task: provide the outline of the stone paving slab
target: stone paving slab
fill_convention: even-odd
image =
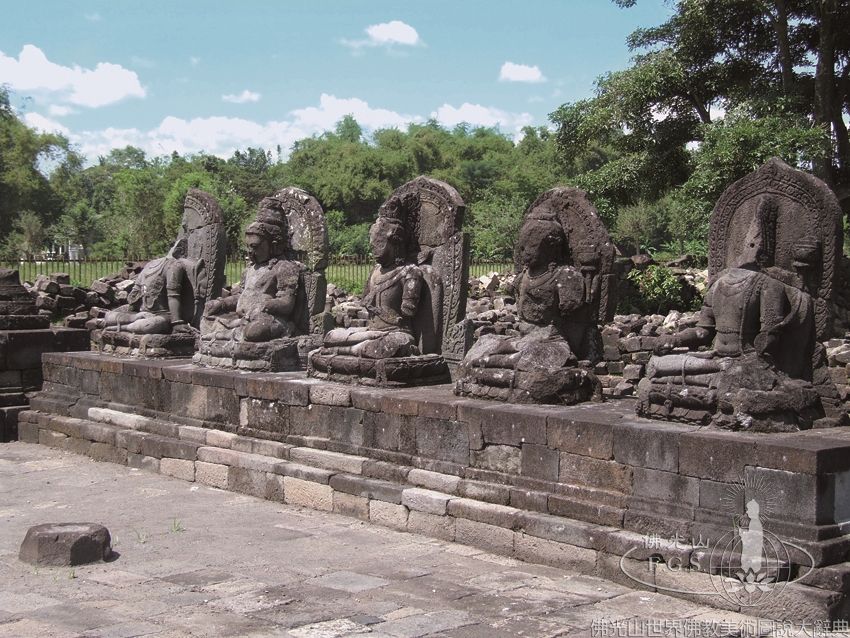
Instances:
[[[38,445],[11,443],[0,446],[0,637],[37,637],[104,638],[215,636],[334,638],[345,636],[392,637],[605,636],[604,623],[641,620],[692,619],[708,623],[759,622],[754,619],[654,593],[638,592],[608,581],[502,557],[469,547],[370,525],[348,517],[258,499],[83,457]],[[28,527],[41,522],[93,521],[109,527],[118,557],[114,562],[71,568],[36,568],[18,561],[17,551]]]

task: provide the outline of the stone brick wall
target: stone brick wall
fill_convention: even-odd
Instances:
[[[615,579],[622,560],[638,571],[647,567],[641,539],[656,534],[667,539],[717,538],[730,532],[731,516],[742,514],[748,488],[765,484],[773,486],[781,516],[770,522],[771,530],[811,553],[817,566],[804,582],[788,586],[819,615],[843,613],[848,603],[842,588],[832,588],[837,579],[850,579],[850,565],[844,563],[850,544],[843,527],[850,511],[850,496],[843,487],[850,481],[850,428],[772,435],[721,432],[636,418],[631,400],[563,407],[514,406],[454,397],[447,386],[393,391],[343,386],[307,379],[302,373],[250,374],[200,369],[181,361],[160,362],[130,361],[79,353],[45,355],[45,388],[21,418],[21,438],[218,487],[305,506],[338,511],[378,523],[465,542],[525,559],[567,565]],[[663,557],[700,551],[686,542],[658,550]],[[740,499],[730,504],[726,498],[731,486],[740,486]],[[794,562],[788,569],[797,575],[800,565]]]
[[[43,352],[85,350],[89,348],[88,331],[59,328],[36,330],[0,330],[0,443],[17,439],[17,414],[28,405],[28,393],[41,389],[43,379],[42,374],[41,359]]]

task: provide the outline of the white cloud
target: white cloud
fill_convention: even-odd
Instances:
[[[464,103],[458,108],[445,103],[430,115],[445,126],[452,127],[458,124],[465,123],[475,126],[496,127],[505,132],[513,132],[515,138],[520,137],[522,128],[533,124],[535,118],[529,113],[510,113],[497,108],[484,106],[479,104]]]
[[[308,107],[292,111],[296,125],[314,131],[328,130],[333,128],[337,122],[347,115],[352,115],[363,127],[371,129],[394,127],[403,127],[410,123],[424,121],[420,116],[400,114],[390,110],[370,107],[368,103],[358,98],[341,98],[323,93],[320,97],[319,107]]]
[[[58,133],[67,136],[71,135],[69,129],[61,124],[42,115],[34,112],[28,112],[23,117],[24,122],[31,127],[46,133]]]
[[[400,114],[391,110],[370,107],[368,103],[358,98],[338,98],[332,95],[322,94],[318,105],[292,111],[286,120],[261,123],[242,118],[216,116],[187,119],[170,116],[163,119],[157,127],[145,132],[136,128],[124,129],[110,128],[70,135],[71,140],[79,145],[81,152],[91,160],[112,150],[129,145],[140,147],[150,155],[159,156],[176,151],[182,155],[202,151],[227,158],[236,150],[252,146],[274,150],[279,144],[286,152],[295,141],[332,129],[346,115],[351,114],[366,129],[393,127],[403,127],[410,123],[423,121],[422,117]]]
[[[226,102],[237,104],[240,104],[258,102],[261,98],[261,93],[255,92],[246,89],[238,94],[224,94],[221,99]]]
[[[396,45],[407,46],[414,46],[421,45],[422,41],[416,29],[407,23],[397,20],[371,25],[366,28],[367,39],[355,40],[342,39],[342,44],[356,50],[365,47],[391,47]]]
[[[379,45],[391,44],[416,45],[421,41],[415,28],[401,21],[395,20],[387,23],[381,23],[367,27],[366,32],[370,40]]]
[[[94,13],[87,14],[84,16],[87,21],[94,22],[99,22],[103,19],[101,15],[97,12],[92,12]]]
[[[190,56],[189,60],[190,64],[192,67],[196,67],[200,64],[201,60],[201,58],[197,56]]]
[[[537,65],[529,66],[531,65],[518,64],[507,61],[501,66],[499,77],[499,81],[534,83],[546,82],[546,79]]]
[[[544,101],[544,97],[537,95],[528,98],[528,103],[540,103]]]
[[[367,132],[386,127],[404,129],[410,124],[424,122],[426,117],[371,106],[368,102],[358,98],[342,98],[329,94],[321,94],[317,105],[292,110],[285,119],[259,122],[243,118],[218,116],[185,119],[173,116],[166,117],[154,128],[145,131],[137,128],[92,130],[78,133],[66,133],[71,141],[78,145],[82,154],[92,160],[99,156],[108,154],[110,150],[131,145],[139,147],[152,156],[168,155],[174,151],[184,155],[201,151],[226,158],[236,150],[248,147],[261,147],[272,151],[279,145],[286,153],[294,142],[335,128],[336,124],[347,115],[352,115]],[[530,113],[514,113],[476,104],[465,103],[457,107],[445,103],[429,115],[449,128],[463,122],[476,126],[497,127],[519,140],[523,126],[533,125],[534,119]],[[62,125],[35,114],[30,114],[28,122],[45,130],[67,131]]]
[[[93,70],[78,66],[68,67],[49,61],[43,51],[34,45],[28,44],[23,47],[17,60],[0,52],[0,83],[8,83],[16,92],[35,93],[75,105],[95,108],[111,104],[130,97],[145,97],[146,93],[136,73],[118,65],[106,62],[98,63]]]
[[[56,117],[61,117],[69,115],[75,113],[74,109],[64,105],[53,104],[48,107],[48,111],[49,115]]]

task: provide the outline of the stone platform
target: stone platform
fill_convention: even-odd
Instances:
[[[96,329],[91,331],[91,351],[100,353],[118,356],[144,359],[151,358],[191,358],[196,349],[197,343],[197,335],[189,332],[185,333],[163,334],[139,334],[103,329]]]
[[[454,397],[449,386],[399,390],[350,387],[307,378],[301,373],[255,374],[197,368],[186,361],[138,361],[80,353],[44,355],[45,387],[20,417],[20,438],[259,497],[345,513],[372,522],[476,546],[529,561],[560,566],[715,606],[777,619],[822,621],[848,618],[850,527],[850,428],[767,435],[712,431],[705,428],[647,421],[634,416],[632,401],[562,407],[515,406]],[[756,498],[761,502],[766,544],[776,539],[785,550],[766,559],[769,595],[755,605],[723,592],[724,575],[741,568],[740,546],[735,551],[735,523],[741,527],[746,503]]]
[[[87,330],[65,328],[50,328],[47,318],[36,316],[9,316],[0,318],[0,327],[9,327],[10,329],[0,329],[0,443],[17,439],[18,414],[28,406],[28,393],[41,389],[42,383],[41,357],[44,352],[62,352],[89,349],[89,339]],[[16,325],[24,323],[24,319],[30,326],[35,322],[43,322],[46,326],[36,329],[15,329]]]

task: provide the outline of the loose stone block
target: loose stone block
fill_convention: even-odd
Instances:
[[[454,541],[455,537],[455,519],[447,516],[441,516],[424,512],[411,510],[408,516],[407,527],[407,531],[414,533],[418,533],[435,538],[450,541]]]
[[[284,502],[288,504],[305,506],[309,508],[327,511],[333,511],[333,489],[327,485],[323,485],[287,476],[284,476]]]
[[[183,459],[163,458],[160,461],[160,473],[187,481],[191,482],[195,480],[195,462]]]
[[[228,466],[221,464],[209,463],[198,460],[195,464],[195,478],[196,482],[220,489],[226,489],[228,484]]]
[[[21,561],[40,566],[74,566],[107,560],[111,554],[111,537],[105,526],[89,523],[64,523],[62,524],[43,524],[29,528],[20,549],[19,557]]]
[[[403,505],[384,502],[375,500],[369,501],[369,520],[374,523],[399,530],[407,530],[408,509]]]
[[[402,496],[402,503],[411,510],[419,511],[442,516],[446,514],[447,506],[450,497],[442,493],[430,490],[415,488],[410,488],[403,491]]]

